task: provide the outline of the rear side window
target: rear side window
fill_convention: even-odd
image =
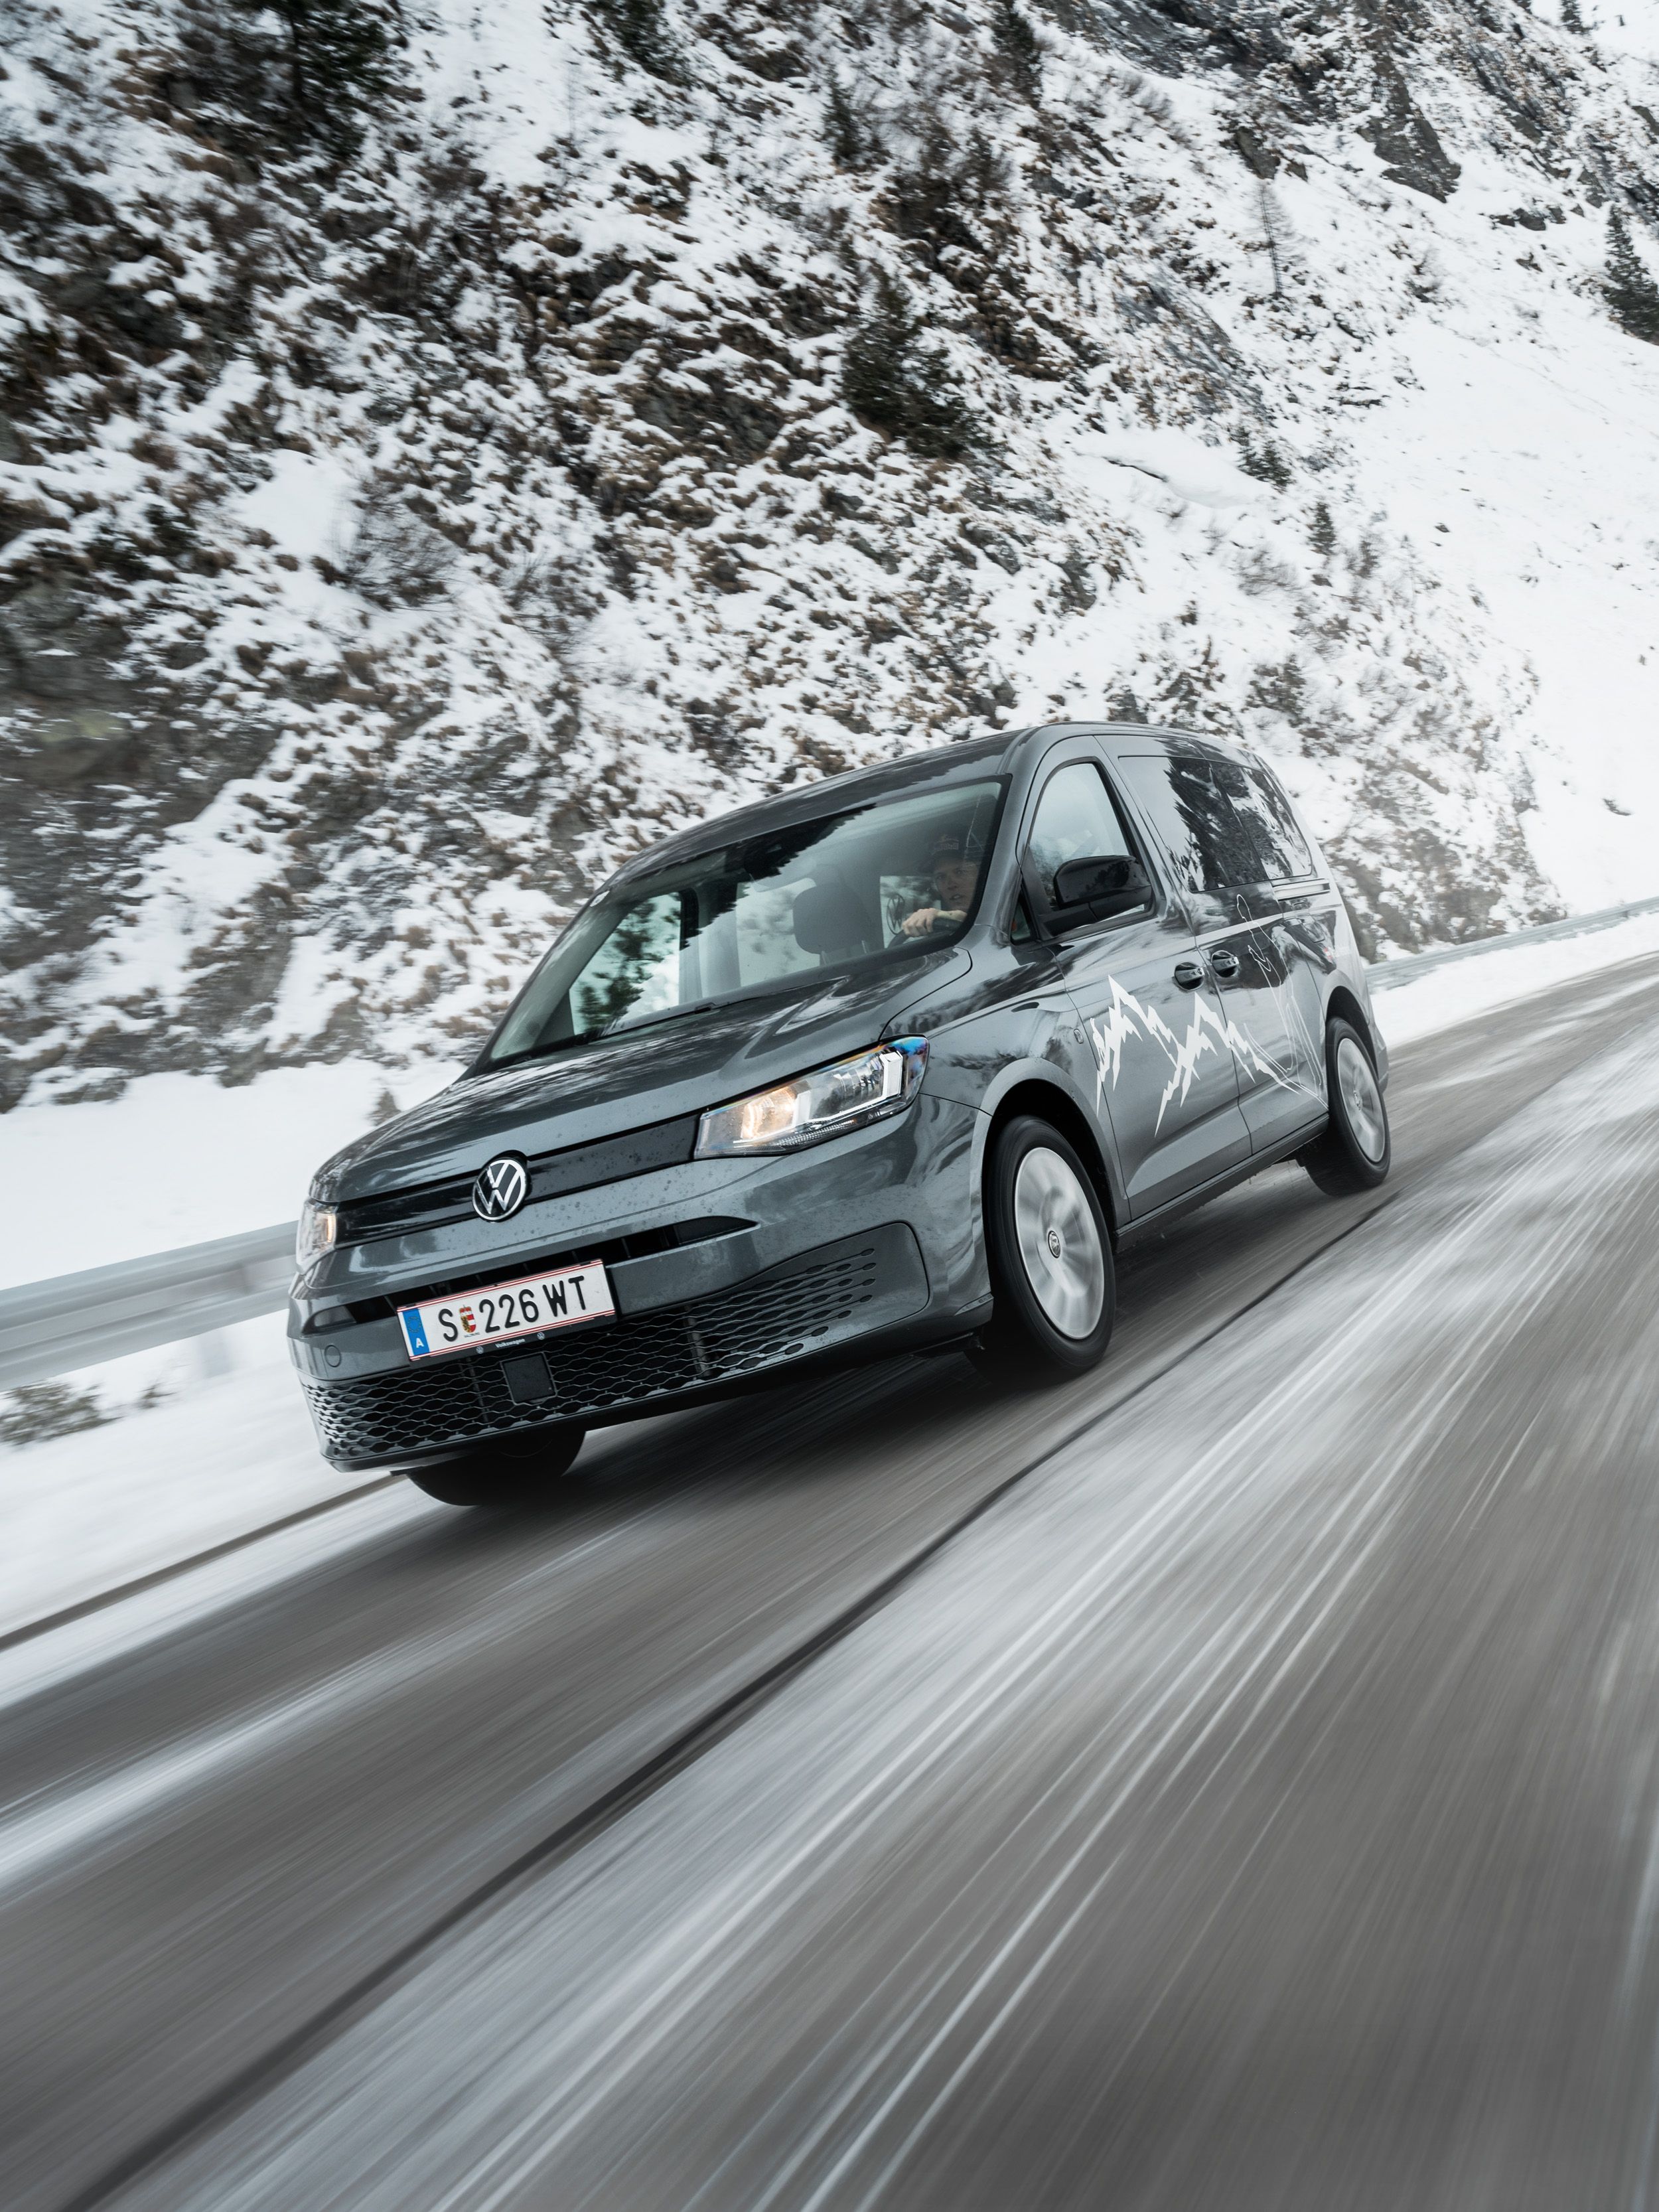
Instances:
[[[1253,885],[1266,879],[1267,866],[1241,805],[1222,784],[1222,775],[1243,786],[1243,773],[1197,757],[1158,755],[1121,758],[1119,769],[1165,843],[1181,884],[1189,891],[1214,893]]]
[[[1276,882],[1308,876],[1316,872],[1312,854],[1295,819],[1287,795],[1270,770],[1258,762],[1238,777],[1242,787],[1241,806],[1263,860],[1265,875]]]
[[[1028,842],[1027,863],[1046,907],[1056,906],[1054,876],[1066,861],[1079,858],[1138,857],[1101,771],[1091,763],[1076,761],[1054,773],[1042,793]]]

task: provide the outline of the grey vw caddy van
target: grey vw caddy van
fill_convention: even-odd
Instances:
[[[786,1377],[814,1363],[960,1340],[981,1362],[1021,1380],[1081,1372],[1103,1356],[1113,1325],[1115,1248],[1290,1154],[1333,1192],[1379,1183],[1389,1170],[1385,1056],[1346,911],[1323,860],[1269,768],[1238,750],[1170,729],[1072,724],[967,741],[792,791],[658,845],[617,872],[554,945],[466,1073],[446,1091],[337,1154],[316,1176],[303,1213],[289,1334],[325,1454],[339,1467],[400,1466],[432,1494],[459,1504],[527,1497],[570,1465],[586,1429]]]

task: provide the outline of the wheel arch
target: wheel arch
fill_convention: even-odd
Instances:
[[[1120,1210],[1111,1171],[1097,1133],[1082,1108],[1063,1086],[1042,1076],[1021,1076],[999,1095],[990,1110],[979,1172],[981,1193],[993,1146],[1002,1127],[1024,1114],[1047,1121],[1070,1142],[1082,1161],[1099,1198],[1112,1247],[1116,1249],[1120,1233]]]
[[[1373,1021],[1358,998],[1345,984],[1339,982],[1331,992],[1326,1004],[1325,1017],[1327,1026],[1334,1017],[1346,1019],[1366,1042],[1370,1050],[1374,1066],[1380,1068],[1384,1063],[1380,1060],[1377,1036]]]

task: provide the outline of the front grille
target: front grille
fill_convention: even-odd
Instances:
[[[605,1239],[585,1238],[579,1243],[528,1256],[499,1258],[468,1271],[404,1287],[397,1292],[353,1300],[342,1306],[323,1308],[305,1324],[305,1334],[319,1334],[349,1321],[362,1322],[394,1317],[400,1308],[490,1285],[596,1260],[612,1268],[629,1260],[649,1257],[744,1231],[753,1226],[752,1221],[738,1217],[708,1217]]]
[[[471,1212],[471,1194],[476,1176],[471,1176],[402,1189],[375,1197],[343,1201],[337,1209],[337,1237],[342,1245],[441,1225],[465,1218]]]
[[[434,1447],[465,1443],[540,1421],[577,1419],[737,1377],[805,1353],[877,1295],[878,1247],[875,1241],[835,1249],[835,1257],[782,1274],[775,1273],[699,1300],[599,1326],[540,1344],[554,1382],[554,1395],[532,1406],[514,1402],[503,1372],[503,1358],[523,1358],[525,1344],[355,1381],[305,1385],[323,1449],[334,1459],[373,1464]]]
[[[687,1163],[693,1156],[699,1117],[693,1115],[530,1158],[530,1204]],[[337,1235],[343,1245],[445,1225],[471,1217],[473,1175],[340,1203]]]

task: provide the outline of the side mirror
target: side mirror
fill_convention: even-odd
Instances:
[[[1152,886],[1140,862],[1126,855],[1111,856],[1082,856],[1064,863],[1056,872],[1054,886],[1056,905],[1063,909],[1086,906],[1095,919],[1104,919],[1130,912],[1150,902]]]

